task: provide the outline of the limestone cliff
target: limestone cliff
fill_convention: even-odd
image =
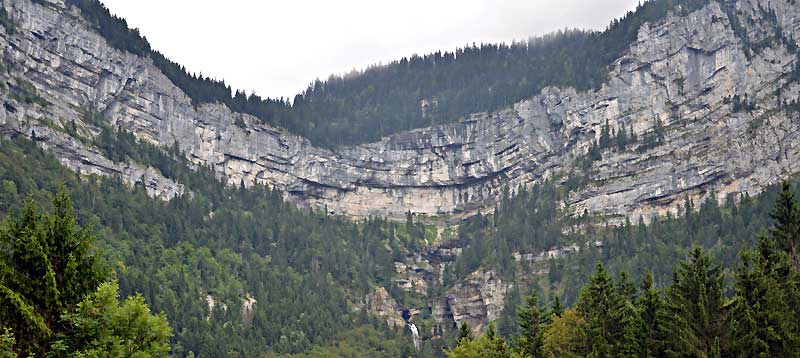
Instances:
[[[670,208],[672,201],[687,195],[701,196],[707,193],[757,192],[764,186],[798,170],[798,116],[781,105],[797,99],[800,87],[791,75],[798,61],[792,46],[800,36],[800,7],[783,0],[742,0],[727,11],[717,2],[686,16],[669,16],[660,22],[643,26],[627,53],[610,67],[609,80],[597,91],[582,92],[553,87],[497,113],[478,113],[453,124],[417,130],[388,137],[376,143],[331,150],[316,148],[308,140],[262,124],[251,116],[235,113],[219,103],[196,106],[147,59],[114,49],[81,18],[75,9],[68,9],[62,1],[6,0],[3,5],[16,25],[16,32],[2,31],[0,43],[7,80],[17,78],[29,82],[50,105],[21,103],[3,90],[0,121],[7,131],[31,135],[31,127],[63,128],[71,121],[87,133],[96,133],[96,128],[82,119],[84,110],[101,112],[111,123],[157,145],[170,146],[176,143],[193,163],[214,168],[230,184],[262,182],[283,190],[292,201],[355,216],[401,217],[408,211],[431,215],[468,214],[494,203],[504,190],[569,173],[607,122],[612,129],[631,128],[639,138],[646,138],[660,122],[666,135],[655,145],[638,144],[625,151],[607,151],[602,161],[593,163],[591,181],[573,191],[569,205],[576,211],[633,215]],[[64,159],[64,163],[82,171],[108,172],[108,165],[98,155],[83,156],[81,160]],[[69,150],[48,139],[63,136],[51,135],[41,141],[61,158],[74,157],[75,151],[92,151],[81,143]],[[730,99],[737,94],[754,104],[752,110],[738,112]],[[152,192],[178,193],[168,185]]]
[[[611,217],[632,216],[674,209],[674,202],[688,196],[699,198],[715,191],[721,200],[727,193],[754,192],[800,170],[800,115],[785,104],[800,100],[797,42],[800,38],[800,6],[788,0],[741,0],[730,6],[715,2],[686,16],[671,15],[658,22],[644,25],[626,53],[609,67],[608,81],[599,89],[585,92],[552,87],[495,113],[476,113],[455,123],[393,135],[375,143],[329,150],[318,148],[305,139],[218,104],[196,105],[147,59],[114,49],[77,12],[59,0],[6,0],[1,3],[15,25],[14,31],[0,27],[0,102],[0,131],[32,138],[78,172],[120,177],[128,183],[143,182],[151,195],[169,199],[190,189],[138,163],[116,163],[66,129],[72,125],[82,139],[98,135],[100,129],[85,113],[101,113],[109,125],[126,130],[151,143],[168,148],[176,144],[192,163],[213,168],[229,184],[265,183],[282,190],[292,202],[355,216],[404,217],[407,212],[458,218],[494,204],[506,190],[548,179],[563,182],[578,168],[606,125],[614,131],[629,130],[640,140],[622,150],[607,150],[585,170],[586,181],[573,187],[566,205],[573,213],[587,211]],[[466,281],[453,286],[440,298],[431,298],[433,315],[440,320],[467,321],[479,328],[498,315],[509,285],[491,272],[478,271]],[[436,283],[444,262],[397,264],[397,285],[419,292]],[[370,301],[378,310],[397,311],[390,297],[382,291]],[[441,255],[458,255],[456,247]],[[402,324],[393,311],[390,319]]]

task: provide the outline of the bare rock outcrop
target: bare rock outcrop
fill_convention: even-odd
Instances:
[[[613,130],[630,129],[641,139],[649,137],[660,123],[665,137],[654,145],[641,141],[625,151],[608,150],[601,161],[594,163],[588,184],[574,190],[568,205],[577,212],[636,215],[667,210],[679,198],[717,193],[758,192],[761,188],[798,171],[798,115],[782,105],[798,99],[799,88],[796,79],[797,55],[789,45],[800,39],[800,8],[783,1],[741,0],[731,12],[716,2],[686,16],[673,15],[640,29],[637,41],[610,67],[609,79],[600,89],[581,93],[571,89],[546,88],[541,93],[496,113],[477,113],[455,123],[393,135],[375,143],[330,150],[314,147],[309,141],[218,104],[195,105],[148,60],[113,48],[76,12],[57,0],[42,5],[26,0],[12,0],[3,5],[17,26],[16,33],[1,32],[2,60],[10,75],[27,80],[50,104],[31,120],[47,118],[60,128],[71,121],[88,128],[81,114],[84,109],[101,112],[114,126],[128,130],[140,138],[165,147],[177,144],[193,163],[214,168],[229,183],[265,183],[280,189],[294,202],[355,216],[378,216],[400,218],[408,211],[433,215],[466,215],[496,202],[504,191],[569,173],[607,123]],[[730,100],[735,94],[755,105],[746,111],[737,110]],[[35,106],[15,103],[6,96],[5,102],[30,114]],[[6,108],[0,109],[0,122],[15,115]],[[69,156],[58,145],[50,145],[57,156]],[[92,156],[82,167],[90,166],[103,161]],[[736,33],[734,21],[745,33]]]
[[[101,113],[109,126],[132,132],[136,137],[162,147],[177,146],[193,164],[212,168],[230,185],[262,183],[278,188],[293,202],[358,217],[375,216],[404,219],[407,212],[450,217],[453,221],[495,204],[506,191],[550,179],[567,186],[566,179],[575,173],[605,128],[634,135],[639,139],[621,149],[608,148],[586,169],[585,182],[571,189],[565,208],[575,213],[589,212],[614,218],[633,217],[674,210],[676,202],[686,197],[701,199],[714,192],[721,201],[728,194],[760,192],[763,188],[800,171],[800,113],[786,104],[800,102],[800,90],[797,49],[800,38],[800,6],[789,0],[742,0],[722,3],[714,1],[697,11],[682,16],[677,12],[657,22],[643,25],[625,53],[609,66],[608,80],[598,89],[587,91],[550,87],[507,108],[491,113],[476,113],[453,123],[391,135],[378,142],[329,150],[218,103],[195,104],[148,59],[114,49],[78,12],[61,1],[6,0],[1,3],[17,28],[13,33],[0,27],[0,102],[0,131],[7,135],[25,135],[56,155],[63,164],[81,173],[120,177],[130,184],[143,183],[151,195],[168,199],[191,190],[138,163],[116,163],[66,129],[73,125],[85,140],[99,134],[98,126],[87,119],[86,112]],[[436,320],[468,323],[479,330],[498,316],[510,284],[491,271],[477,271],[465,281],[457,284],[430,308]],[[398,276],[409,292],[421,293],[441,281],[442,262],[415,260],[397,267]],[[395,324],[404,324],[390,295],[380,289],[368,298],[369,306]],[[19,91],[35,92],[38,100],[23,100]],[[457,250],[446,249],[438,255],[458,255]]]

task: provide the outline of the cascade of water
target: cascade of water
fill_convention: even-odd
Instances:
[[[419,350],[419,346],[420,344],[419,339],[419,335],[417,327],[412,323],[408,323],[409,329],[411,330],[415,349]]]

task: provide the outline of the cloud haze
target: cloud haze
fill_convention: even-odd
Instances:
[[[451,50],[475,42],[511,42],[569,27],[603,29],[612,18],[619,17],[636,6],[638,0],[408,0],[403,1],[361,0],[325,1],[321,0],[266,1],[228,0],[102,0],[113,13],[127,19],[130,26],[139,28],[155,49],[192,71],[223,79],[234,88],[243,89],[271,97],[293,97],[315,79],[343,73],[415,54],[423,54],[439,50]]]

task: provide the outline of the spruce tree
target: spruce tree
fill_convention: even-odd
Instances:
[[[637,310],[643,323],[642,340],[642,355],[648,357],[664,357],[664,303],[661,297],[661,293],[655,288],[652,273],[648,272],[645,277],[641,286],[642,293],[636,302]]]
[[[40,213],[36,204],[29,198],[18,217],[9,216],[0,226],[0,331],[4,332],[4,345],[13,345],[13,351],[22,356],[166,356],[170,350],[168,339],[171,335],[171,329],[165,317],[152,315],[141,296],[126,299],[121,305],[117,302],[118,288],[116,282],[105,283],[111,272],[92,248],[94,237],[88,227],[78,227],[69,196],[63,190],[52,198],[52,213]]]
[[[722,270],[717,266],[713,265],[709,256],[698,247],[691,251],[689,261],[680,263],[675,271],[672,284],[666,291],[666,306],[668,312],[666,328],[670,332],[667,351],[668,356],[706,356],[710,355],[716,340],[726,335],[727,331],[725,326],[726,318],[722,288]]]
[[[538,307],[538,302],[535,293],[532,293],[525,298],[525,305],[518,310],[518,319],[520,330],[520,334],[517,338],[516,345],[517,351],[524,357],[542,357],[543,332],[546,319],[545,315]]]
[[[497,334],[495,329],[494,324],[489,324],[487,331],[484,337],[485,341],[486,354],[483,355],[489,358],[505,358],[509,356],[510,352],[507,342]]]
[[[564,311],[564,307],[563,307],[559,296],[558,295],[554,295],[554,299],[553,303],[552,312],[553,316],[557,317],[561,317]]]
[[[788,182],[782,182],[782,189],[776,202],[771,216],[774,222],[773,227],[769,230],[770,234],[781,248],[786,251],[791,259],[792,265],[795,270],[800,269],[800,248],[797,247],[800,245],[800,209]]]
[[[473,335],[471,327],[469,325],[465,319],[460,326],[459,331],[459,335],[457,339],[457,345],[458,345],[469,342],[470,341],[474,338]]]
[[[634,358],[643,357],[645,350],[645,341],[646,325],[635,306],[630,301],[626,301],[620,312],[621,317],[620,322],[623,328],[621,339],[614,348],[614,357]]]
[[[613,354],[614,348],[620,341],[624,330],[621,320],[621,310],[624,306],[624,302],[602,264],[598,264],[595,273],[588,287],[585,287],[580,297],[577,308],[588,325],[588,336],[591,348],[590,357],[609,357]]]
[[[790,356],[793,352],[800,351],[798,343],[798,325],[795,313],[788,304],[792,290],[784,286],[789,279],[788,259],[784,253],[776,252],[772,238],[761,236],[758,251],[744,251],[741,257],[741,262],[737,270],[737,294],[734,302],[732,316],[732,349],[737,356],[758,356],[763,355],[777,357]]]
[[[86,228],[79,228],[74,217],[71,201],[63,191],[53,198],[53,215],[41,214],[33,200],[27,200],[19,217],[6,219],[0,228],[0,306],[0,324],[12,329],[16,338],[18,352],[26,352],[38,355],[45,355],[50,351],[49,346],[55,334],[70,329],[60,319],[61,314],[75,307],[85,295],[92,293],[108,276],[110,271],[102,265],[98,256],[90,249],[94,238]]]

